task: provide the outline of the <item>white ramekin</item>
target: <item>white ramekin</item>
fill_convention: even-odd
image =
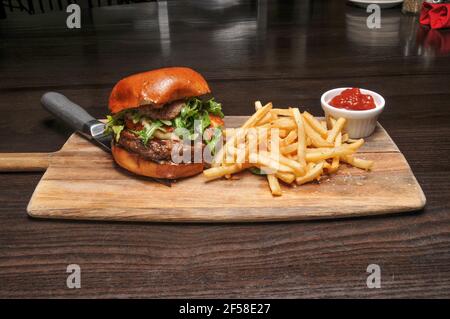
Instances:
[[[335,88],[337,89],[330,90],[324,93],[321,97],[321,104],[326,117],[331,116],[336,119],[340,117],[346,118],[347,121],[344,130],[349,136],[349,137],[354,139],[366,137],[372,134],[376,126],[378,117],[384,109],[385,101],[383,97],[377,93],[366,89],[360,89],[363,94],[368,94],[373,97],[376,106],[374,109],[366,110],[350,110],[332,107],[329,103],[334,97],[338,95],[344,90],[349,88]]]

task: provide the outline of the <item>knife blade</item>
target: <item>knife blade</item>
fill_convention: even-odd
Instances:
[[[93,117],[80,106],[70,100],[65,96],[56,92],[46,92],[41,98],[41,103],[44,108],[45,109],[54,116],[67,124],[81,135],[105,151],[111,154],[111,146],[112,136],[105,133],[106,124]],[[149,178],[170,187],[172,183],[170,180],[154,178]]]

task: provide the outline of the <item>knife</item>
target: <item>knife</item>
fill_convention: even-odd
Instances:
[[[41,98],[41,103],[44,108],[55,117],[63,121],[64,122],[81,135],[105,151],[111,154],[111,146],[112,136],[105,133],[106,124],[93,117],[80,106],[70,100],[65,96],[56,92],[46,92]],[[165,179],[151,178],[151,179],[170,187],[172,182]]]
[[[105,124],[93,117],[81,107],[68,99],[68,98],[61,94],[56,92],[47,92],[42,96],[41,101],[42,106],[55,117],[61,120],[67,124],[73,129],[92,142],[100,147],[107,152],[111,153],[111,142],[112,138],[110,134],[105,134]]]

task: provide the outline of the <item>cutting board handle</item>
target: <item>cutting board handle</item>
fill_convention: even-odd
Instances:
[[[53,153],[0,153],[0,172],[33,172],[44,171],[48,168],[52,154]]]

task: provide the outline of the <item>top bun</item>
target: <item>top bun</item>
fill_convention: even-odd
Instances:
[[[163,68],[136,74],[127,77],[121,80],[114,86],[109,99],[109,108],[112,113],[116,113],[126,109],[135,108],[145,105],[153,105],[160,107],[165,104],[176,100],[204,95],[210,93],[209,87],[202,75],[189,68],[183,67],[171,67],[169,68]]]

